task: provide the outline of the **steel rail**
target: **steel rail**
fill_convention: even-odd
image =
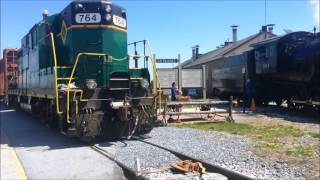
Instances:
[[[115,163],[121,167],[124,172],[124,174],[127,178],[132,179],[143,180],[147,180],[146,178],[141,175],[139,175],[137,171],[127,166],[121,162],[115,159],[114,155],[113,155],[104,149],[99,147],[96,145],[91,145],[90,148],[102,155],[106,157],[115,162]]]
[[[140,139],[142,138],[137,137],[133,137],[130,139],[139,141],[153,146],[164,150],[169,152],[177,156],[178,157],[183,160],[190,160],[198,162],[201,162],[206,169],[207,171],[212,172],[219,173],[225,176],[230,180],[250,180],[254,179],[236,172],[232,171],[222,167],[204,161],[176,151],[159,145]]]

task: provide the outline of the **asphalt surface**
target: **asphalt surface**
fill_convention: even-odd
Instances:
[[[77,140],[68,138],[48,128],[37,119],[26,113],[7,110],[5,110],[1,104],[0,111],[0,115],[1,131],[4,131],[10,142],[10,146],[14,148],[23,166],[28,179],[120,179],[123,175],[122,169],[112,161],[94,151],[88,147],[83,145]]]

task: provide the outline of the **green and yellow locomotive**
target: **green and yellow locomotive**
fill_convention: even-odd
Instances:
[[[17,88],[8,90],[7,99],[8,104],[31,112],[35,114],[44,116],[47,123],[59,127],[60,131],[69,135],[78,137],[83,140],[90,141],[99,136],[110,137],[129,137],[135,134],[148,133],[152,128],[156,117],[155,100],[150,85],[150,75],[147,67],[129,69],[130,56],[128,54],[126,10],[109,1],[99,0],[79,0],[70,3],[62,12],[49,16],[47,11],[43,11],[43,20],[32,27],[28,34],[23,37],[22,46],[18,53],[19,74]],[[138,56],[133,56],[136,61]]]

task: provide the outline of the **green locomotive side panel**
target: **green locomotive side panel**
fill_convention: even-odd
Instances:
[[[140,69],[130,69],[130,77],[133,78],[144,78],[149,80],[150,82],[150,77],[149,70],[147,68],[144,68]]]
[[[65,36],[65,42],[63,42],[63,38],[60,34],[56,39],[57,54],[58,64],[61,66],[66,66],[73,67],[74,64],[79,53],[102,53],[113,57],[113,61],[109,62],[103,57],[93,56],[81,56],[77,65],[75,74],[76,84],[81,85],[85,79],[95,79],[99,86],[108,87],[109,83],[110,75],[115,72],[123,72],[128,73],[129,63],[128,65],[127,50],[127,33],[121,31],[108,28],[73,28],[68,30]],[[65,75],[62,77],[67,77],[67,69],[58,71]]]
[[[106,72],[106,76],[103,76],[103,82],[105,82],[107,86],[109,83],[110,75],[115,72],[124,72],[129,73],[129,68],[127,44],[127,33],[112,29],[105,29],[103,32],[103,39],[106,41],[103,41],[103,51],[109,54],[113,57],[112,62],[113,63],[107,63],[109,64],[104,63],[104,68]],[[110,64],[112,65],[107,65]]]

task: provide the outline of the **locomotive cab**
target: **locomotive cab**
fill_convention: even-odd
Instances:
[[[95,84],[99,88],[128,88],[128,82],[120,84],[119,82],[113,82],[112,79],[128,79],[127,34],[126,10],[108,1],[74,1],[59,14],[60,21],[57,21],[57,41],[58,45],[57,52],[60,65],[65,66],[72,66],[80,53],[96,53],[105,54],[105,56],[84,56],[79,57],[77,68],[75,74],[78,78],[76,81],[76,85],[86,88],[88,84]]]

